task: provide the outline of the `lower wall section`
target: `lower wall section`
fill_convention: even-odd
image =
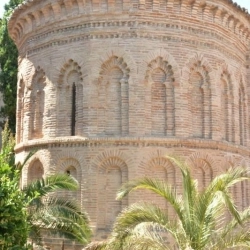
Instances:
[[[164,145],[161,140],[143,139],[138,142],[119,139],[120,140],[97,140],[93,141],[89,140],[87,144],[83,139],[82,142],[70,141],[66,139],[54,142],[30,144],[17,148],[17,161],[22,161],[26,154],[35,147],[39,150],[34,154],[23,171],[22,185],[25,185],[32,179],[58,172],[64,172],[73,175],[79,183],[80,188],[77,192],[64,194],[80,201],[82,207],[86,209],[91,219],[91,224],[94,230],[94,235],[97,240],[106,238],[116,217],[123,208],[132,203],[144,200],[156,203],[165,209],[171,214],[172,212],[165,202],[155,195],[148,192],[141,191],[133,193],[120,202],[115,200],[116,193],[121,184],[130,180],[147,176],[165,180],[177,187],[177,191],[181,193],[182,188],[179,169],[173,166],[166,156],[171,155],[180,157],[190,164],[193,176],[198,180],[198,185],[201,190],[204,187],[217,175],[225,171],[231,167],[243,166],[249,169],[250,163],[249,151],[245,148],[239,148],[231,144],[221,144],[216,148],[216,143],[211,141],[185,141],[167,142],[166,140]],[[249,196],[250,188],[245,182],[233,189],[235,199],[240,209],[250,205],[250,198]]]

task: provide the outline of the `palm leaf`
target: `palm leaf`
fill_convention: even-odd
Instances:
[[[161,236],[161,232],[166,232],[174,238],[180,250],[193,249],[199,250],[210,249],[223,249],[239,246],[243,249],[249,247],[249,235],[248,230],[242,230],[238,231],[237,227],[242,223],[250,219],[250,209],[245,210],[242,214],[238,211],[229,189],[235,184],[245,180],[249,180],[249,175],[247,171],[241,168],[231,169],[226,173],[214,178],[208,186],[201,192],[198,191],[197,181],[192,178],[189,166],[184,162],[173,157],[167,157],[172,164],[180,169],[182,176],[182,184],[183,196],[178,196],[176,190],[170,185],[162,181],[148,178],[144,178],[139,180],[131,181],[123,185],[117,194],[117,199],[121,199],[133,191],[140,189],[147,189],[157,194],[165,199],[173,208],[178,217],[171,218],[156,205],[144,203],[134,204],[123,210],[116,220],[113,231],[110,238],[97,249],[122,250],[138,250],[136,249],[155,250],[168,249],[165,242]],[[225,227],[225,213],[228,209],[234,219]]]
[[[109,243],[107,240],[105,241],[96,241],[92,242],[85,247],[84,250],[106,250]]]
[[[71,176],[64,174],[56,174],[51,176],[37,180],[31,183],[23,189],[24,192],[27,198],[28,198],[33,202],[40,202],[39,199],[44,196],[52,192],[63,190],[73,191],[77,190],[78,186],[78,184],[76,180]]]
[[[209,204],[213,198],[216,192],[220,191],[223,195],[223,199],[226,206],[229,210],[230,212],[238,222],[239,223],[241,223],[239,214],[235,205],[233,199],[228,190],[231,187],[237,183],[245,180],[249,180],[249,175],[247,171],[245,169],[241,168],[236,168],[234,169],[229,169],[227,173],[217,176],[210,184],[207,188],[205,194],[201,197],[206,201],[204,206],[208,207],[207,204]],[[206,210],[202,210],[204,211],[203,214]]]
[[[177,234],[178,230],[177,225],[170,220],[167,214],[163,211],[157,206],[153,204],[141,203],[139,204],[135,203],[130,206],[122,211],[121,213],[117,218],[116,222],[114,226],[113,232],[117,241],[118,237],[120,241],[124,241],[125,238],[129,235],[132,230],[142,223],[148,222],[153,223],[162,229],[166,232],[169,232],[174,238]]]
[[[23,168],[30,159],[36,152],[34,149],[32,152],[31,150],[25,158],[23,162],[24,163],[18,163],[16,166],[17,169],[22,170]]]
[[[232,231],[235,232],[239,231],[238,229],[239,225],[238,221],[234,218],[232,218],[232,220],[228,222],[226,226],[224,227],[223,228],[220,233],[222,238],[224,238],[232,232]],[[244,210],[244,211],[240,213],[240,221],[242,222],[242,226],[243,225],[247,224],[245,225],[249,226],[248,221],[249,223],[250,217],[250,209],[248,206],[248,208]]]
[[[176,190],[170,185],[168,185],[162,181],[157,179],[143,178],[145,179],[134,180],[136,181],[131,181],[123,185],[117,193],[117,199],[120,200],[131,192],[140,189],[146,189],[151,191],[159,195],[169,202],[174,209],[176,213],[180,218],[182,221],[183,211],[183,205],[182,201],[178,195],[176,194]]]
[[[106,250],[109,243],[108,241],[94,241],[96,242],[92,242],[85,247],[84,250]]]
[[[86,213],[81,211],[80,207],[75,204],[75,202],[53,197],[49,197],[43,201],[43,204],[39,206],[39,208],[35,210],[32,216],[33,225],[35,225],[44,231],[49,231],[50,233],[54,233],[59,234],[70,239],[77,239],[81,243],[85,244],[90,240],[91,232],[88,226],[89,219]]]
[[[250,249],[250,232],[241,230],[239,230],[233,233],[229,233],[227,236],[221,237],[218,241],[218,239],[216,240],[214,245],[210,248],[214,250],[227,249],[232,249],[234,248],[239,249],[239,248],[243,250],[244,249]],[[219,236],[215,237],[218,238],[218,237]]]
[[[89,227],[89,220],[87,214],[81,210],[81,209],[75,202],[61,198],[54,197],[53,195],[55,191],[68,190],[77,190],[78,184],[74,178],[65,174],[56,174],[43,179],[37,180],[33,182],[26,187],[23,190],[29,203],[28,209],[29,215],[29,219],[31,226],[31,238],[39,241],[42,234],[42,232],[48,232],[52,234],[59,234],[59,235],[72,240],[76,240],[81,243],[84,244],[88,243],[91,235],[91,231]]]
[[[124,249],[143,250],[167,250],[170,248],[167,246],[167,242],[163,238],[159,232],[160,231],[163,233],[165,230],[165,228],[158,224],[150,222],[151,223],[144,223],[146,222],[142,223],[136,227],[134,229],[128,237],[126,237],[124,245],[125,245]]]
[[[180,169],[182,176],[182,187],[185,192],[183,192],[183,210],[182,212],[183,216],[178,216],[181,221],[185,231],[188,232],[193,232],[187,234],[191,241],[195,243],[196,245],[197,241],[196,235],[198,234],[193,233],[198,230],[197,225],[196,220],[197,221],[196,217],[197,217],[195,206],[197,202],[198,192],[198,188],[197,181],[192,178],[191,175],[189,166],[183,161],[182,160],[175,157],[167,156],[167,160],[168,158],[172,163],[172,164]]]

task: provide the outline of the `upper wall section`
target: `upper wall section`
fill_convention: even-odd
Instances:
[[[248,45],[250,36],[250,17],[246,10],[241,8],[230,0],[134,0],[118,0],[114,1],[104,0],[93,0],[89,1],[79,0],[27,0],[16,8],[9,22],[9,31],[10,35],[17,45],[20,53],[27,53],[24,48],[31,46],[32,42],[39,40],[38,38],[46,38],[50,32],[61,32],[60,28],[66,29],[67,33],[71,29],[76,29],[88,28],[89,35],[95,35],[90,32],[92,28],[107,26],[111,27],[119,24],[115,22],[121,22],[120,26],[124,25],[132,28],[137,25],[145,26],[150,25],[155,22],[161,22],[162,28],[170,28],[164,24],[169,20],[191,23],[201,28],[208,25],[208,30],[211,25],[216,25],[217,33],[221,33],[230,31],[230,36],[237,37],[243,44]],[[109,23],[103,22],[112,14],[112,19]],[[87,21],[93,22],[86,27],[84,26]],[[166,25],[176,25],[174,22]],[[77,22],[77,27],[71,26]],[[238,46],[239,41],[235,41]]]

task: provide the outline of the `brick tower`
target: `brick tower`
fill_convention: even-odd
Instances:
[[[35,148],[38,150],[23,172],[23,185],[36,178],[56,172],[69,172],[79,181],[80,189],[74,195],[89,212],[96,239],[101,239],[107,235],[117,214],[127,205],[142,198],[154,201],[162,206],[167,206],[160,199],[148,193],[133,194],[122,201],[115,201],[115,193],[124,181],[145,176],[163,178],[180,188],[178,172],[164,156],[174,154],[182,157],[193,166],[193,174],[199,181],[200,188],[206,185],[213,177],[231,167],[250,166],[249,133],[250,72],[249,67],[250,15],[229,0],[88,0],[27,0],[15,10],[9,22],[9,32],[19,49],[19,66],[17,102],[17,134],[16,159],[21,162],[29,151]],[[239,207],[243,208],[250,204],[249,187],[244,183],[233,190]]]

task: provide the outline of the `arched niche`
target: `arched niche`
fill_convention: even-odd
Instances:
[[[44,169],[42,164],[38,158],[37,160],[33,161],[28,168],[27,179],[27,183],[31,183],[31,182],[36,180],[41,179],[44,177]]]
[[[125,206],[129,205],[128,204],[127,197],[121,201],[116,201],[116,194],[119,188],[121,187],[122,183],[127,182],[128,178],[128,171],[126,163],[121,159],[117,157],[111,157],[104,159],[101,163],[98,168],[97,178],[98,182],[97,191],[97,226],[99,230],[110,230],[117,216]]]
[[[45,111],[45,90],[46,82],[45,73],[39,66],[36,70],[32,80],[32,86],[30,96],[30,131],[30,138],[28,139],[35,139],[42,138],[43,136],[44,115]]]
[[[83,80],[82,75],[81,68],[78,63],[70,59],[62,68],[59,78],[57,89],[57,136],[70,136],[81,135],[82,133],[83,119],[83,115],[88,115],[83,113]]]
[[[145,169],[145,176],[154,179],[162,181],[167,185],[168,185],[175,189],[178,194],[181,194],[182,191],[181,186],[180,170],[168,159],[167,158],[162,156],[158,156],[151,159],[146,163],[144,167]],[[174,212],[172,206],[162,197],[150,191],[147,191],[143,190],[143,197],[145,201],[149,200],[154,204],[158,205],[159,206],[167,212],[169,216],[174,216]]]
[[[235,116],[234,111],[234,103],[233,88],[230,74],[226,71],[224,70],[221,75],[220,81],[221,91],[221,99],[220,97],[221,103],[221,115],[220,119],[221,123],[222,139],[227,141],[230,142],[234,142],[235,140],[234,119]]]
[[[212,134],[212,119],[211,104],[212,106],[211,96],[210,79],[208,75],[208,71],[207,71],[205,66],[199,61],[194,64],[190,71],[189,78],[189,108],[191,116],[191,132],[193,137],[198,138],[211,138]]]
[[[122,57],[120,57],[113,55],[107,60],[102,64],[97,85],[98,89],[98,108],[97,112],[98,128],[98,134],[108,136],[115,136],[128,135],[129,131],[129,87],[128,82],[130,69]]]
[[[154,136],[175,136],[175,91],[173,81],[174,83],[174,73],[171,65],[163,57],[159,56],[150,62],[149,62],[146,73],[145,79],[146,83],[145,106],[145,115],[146,120],[150,119],[151,135]]]
[[[187,159],[187,163],[191,170],[192,177],[197,180],[198,184],[198,188],[200,192],[201,191],[208,186],[215,176],[216,176],[215,169],[216,164],[214,160],[210,155],[203,152],[195,152]]]
[[[80,205],[82,202],[82,191],[83,193],[82,186],[82,176],[80,164],[78,160],[72,157],[66,157],[58,160],[56,169],[59,173],[63,173],[67,175],[69,175],[75,179],[78,184],[78,189],[75,191],[60,191],[60,195],[64,197],[65,198],[77,201]]]

